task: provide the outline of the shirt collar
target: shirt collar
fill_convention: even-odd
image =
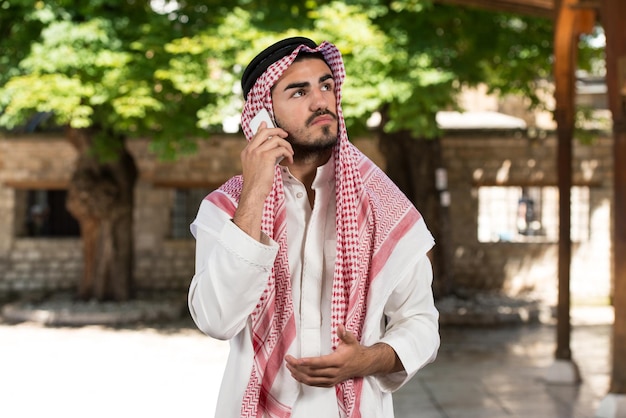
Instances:
[[[331,156],[328,161],[328,162],[323,165],[318,167],[317,170],[316,176],[313,182],[312,187],[314,188],[321,187],[325,184],[334,180],[335,174],[335,162],[333,157]]]
[[[334,158],[330,157],[328,162],[321,166],[317,167],[316,171],[316,175],[312,185],[312,189],[323,187],[328,183],[332,182],[335,177],[335,163]],[[290,183],[300,183],[290,172],[289,168],[285,166],[281,166],[281,175],[283,179],[283,182]]]

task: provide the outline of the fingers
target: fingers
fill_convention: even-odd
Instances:
[[[318,370],[330,370],[335,369],[339,367],[339,359],[335,358],[338,357],[333,353],[325,356],[315,357],[309,357],[297,359],[292,356],[286,356],[285,359],[288,366],[315,371]]]
[[[297,359],[289,355],[285,357],[286,366],[296,380],[302,383],[312,386],[329,387],[341,382],[352,377],[360,375],[360,362],[362,351],[362,347],[352,332],[346,330],[343,325],[339,325],[337,332],[341,342],[335,351],[327,355],[316,357],[308,357]]]
[[[291,356],[286,356],[286,366],[295,380],[310,386],[327,387],[331,387],[343,380],[340,376],[340,371],[338,366],[329,364],[323,364],[317,361],[323,358],[310,358],[296,359]]]
[[[257,132],[247,145],[246,150],[251,158],[276,162],[278,159],[286,158],[293,163],[293,150],[290,143],[284,139],[288,136],[287,132],[280,128],[267,128],[266,122],[262,122]]]
[[[257,235],[257,227],[261,219],[265,200],[271,191],[274,180],[277,159],[287,158],[293,163],[293,151],[290,144],[284,139],[289,134],[280,128],[266,128],[266,123],[262,123],[257,133],[246,145],[240,153],[243,179],[243,187],[238,207],[235,214],[238,226],[245,230],[253,230],[253,236]],[[244,216],[251,221],[244,222]],[[269,136],[273,139],[268,140]]]

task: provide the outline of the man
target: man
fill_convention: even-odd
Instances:
[[[205,198],[191,227],[196,240],[196,272],[189,290],[189,309],[199,329],[213,337],[230,341],[230,352],[218,400],[216,417],[393,417],[391,393],[403,385],[421,368],[434,359],[439,345],[438,320],[431,289],[432,269],[426,254],[434,243],[418,211],[383,173],[348,141],[340,100],[345,73],[340,51],[327,41],[318,46],[310,38],[287,38],[261,52],[245,70],[242,80],[245,103],[242,115],[242,128],[249,142],[241,154],[242,173]],[[273,128],[263,121],[256,133],[251,131],[250,120],[263,108],[273,115]]]

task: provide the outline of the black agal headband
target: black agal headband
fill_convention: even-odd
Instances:
[[[305,45],[311,48],[316,48],[317,44],[310,39],[303,37],[292,37],[280,41],[270,46],[257,55],[249,64],[246,68],[242,77],[241,84],[242,86],[244,99],[247,99],[247,96],[256,81],[267,69],[271,65],[282,58],[290,54],[300,45]]]

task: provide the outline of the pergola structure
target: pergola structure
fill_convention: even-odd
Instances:
[[[606,81],[609,107],[613,118],[614,155],[613,252],[612,257],[614,286],[613,301],[615,317],[613,326],[611,383],[607,397],[601,402],[597,417],[626,417],[626,217],[622,216],[626,213],[626,31],[623,26],[626,21],[626,0],[434,0],[440,3],[454,4],[504,12],[551,18],[554,22],[554,73],[558,146],[558,168],[560,207],[558,278],[559,285],[556,360],[555,364],[568,363],[577,374],[577,370],[572,361],[570,346],[570,267],[571,263],[570,206],[570,191],[572,183],[572,147],[575,113],[575,76],[579,36],[590,31],[597,22],[603,27],[606,38]]]

